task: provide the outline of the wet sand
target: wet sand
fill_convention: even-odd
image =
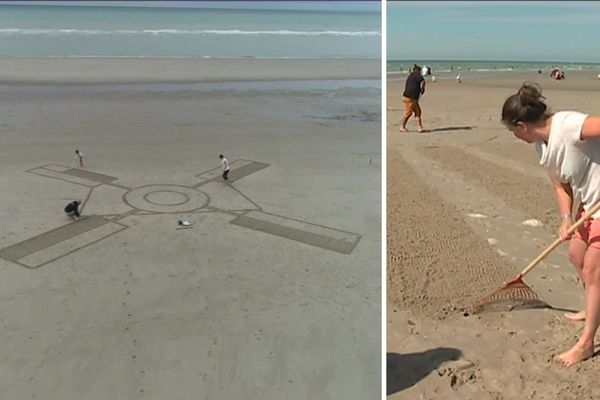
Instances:
[[[160,82],[213,82],[234,81],[332,79],[380,79],[380,60],[366,59],[346,60],[342,59],[186,59],[150,58],[80,58],[62,59],[58,58],[30,59],[20,59],[0,59],[0,84],[30,83],[43,84],[143,83]]]
[[[524,279],[541,299],[554,308],[528,308],[509,311],[506,304],[474,315],[463,311],[469,304],[512,278],[553,241],[559,219],[553,192],[545,172],[537,163],[535,149],[513,137],[499,122],[502,103],[526,80],[539,81],[553,111],[572,110],[598,114],[600,99],[594,92],[600,88],[600,82],[590,77],[598,74],[587,72],[567,74],[567,80],[558,82],[539,74],[499,74],[488,79],[465,79],[461,85],[450,79],[430,82],[422,99],[423,121],[428,133],[417,134],[414,120],[409,121],[410,133],[398,133],[401,118],[403,81],[393,79],[388,85],[387,168],[387,261],[387,393],[389,399],[586,399],[597,398],[600,392],[594,384],[600,360],[596,357],[569,369],[552,362],[553,356],[567,350],[575,343],[583,325],[566,321],[562,315],[567,310],[578,310],[583,304],[583,289],[566,257],[566,244],[549,256]],[[522,224],[529,220],[538,220],[541,226]]]

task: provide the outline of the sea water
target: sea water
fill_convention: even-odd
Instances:
[[[387,71],[389,75],[406,75],[414,64],[421,65],[425,65],[431,68],[434,75],[442,73],[449,73],[453,72],[455,74],[469,72],[473,72],[478,73],[474,76],[486,76],[486,73],[521,71],[542,71],[548,74],[554,66],[566,71],[573,71],[596,70],[600,68],[600,64],[594,63],[587,63],[556,61],[504,61],[482,60],[387,60]]]
[[[381,58],[381,32],[380,13],[365,11],[335,11],[224,9],[147,7],[20,5],[0,5],[0,58],[46,57],[151,57],[198,58]]]

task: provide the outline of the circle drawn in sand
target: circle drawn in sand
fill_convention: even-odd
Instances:
[[[167,206],[181,205],[186,203],[190,200],[189,196],[183,193],[172,191],[162,190],[164,191],[157,191],[148,193],[143,197],[146,201],[154,205],[162,206],[166,205]]]
[[[206,194],[195,189],[183,186],[175,185],[151,185],[132,189],[123,196],[124,201],[133,208],[154,213],[177,213],[194,211],[204,207],[208,204],[209,198]]]

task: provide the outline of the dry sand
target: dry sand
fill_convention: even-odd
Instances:
[[[109,79],[92,71],[104,71],[106,62],[24,60],[0,62],[0,76],[29,83],[4,85],[0,93],[0,221],[0,318],[2,322],[0,360],[0,399],[106,400],[157,399],[372,399],[380,397],[381,189],[380,83],[320,80],[327,78],[379,76],[379,62],[366,74],[347,72],[364,68],[362,61],[328,62],[315,62],[219,61],[220,76],[212,63],[211,80],[250,80],[268,77],[287,79],[311,78],[312,82],[241,82],[226,85],[204,84],[202,73],[190,72],[194,85],[172,83],[184,78],[180,71],[208,63],[170,60],[159,71],[145,61],[110,61]],[[63,82],[66,71],[76,72],[71,82],[138,82],[122,71],[134,72],[156,84],[122,85],[48,85]],[[62,211],[68,200],[84,198],[83,219],[72,224]],[[220,180],[220,152],[231,161],[230,185]],[[70,170],[79,147],[87,158],[84,170]],[[177,230],[180,217],[194,223],[191,229]],[[54,62],[65,71],[43,69]],[[249,63],[260,68],[243,74]],[[40,68],[42,77],[30,74]]]
[[[402,114],[403,80],[395,79],[388,83],[387,168],[387,261],[387,394],[390,399],[592,399],[600,397],[600,390],[594,382],[600,368],[598,356],[570,369],[552,363],[552,356],[568,349],[575,343],[583,325],[564,320],[564,310],[576,310],[583,306],[583,291],[566,257],[566,244],[560,247],[526,277],[525,281],[553,308],[527,309],[508,311],[504,309],[465,316],[461,310],[473,300],[500,286],[519,271],[553,241],[558,221],[556,205],[548,178],[537,162],[535,149],[517,140],[499,122],[502,103],[525,80],[536,80],[541,84],[552,110],[574,110],[597,114],[600,109],[600,81],[591,79],[592,72],[568,74],[567,80],[559,82],[538,74],[499,74],[488,79],[466,79],[461,85],[449,79],[428,84],[422,103],[424,124],[431,132],[418,134],[413,119],[408,123],[412,132],[401,134],[398,130]],[[542,222],[543,226],[522,225],[531,218]]]

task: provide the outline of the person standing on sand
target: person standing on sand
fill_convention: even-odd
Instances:
[[[566,233],[574,223],[572,213],[574,194],[579,196],[581,203],[575,218],[580,217],[600,200],[600,116],[592,116],[574,111],[549,112],[538,84],[525,82],[520,89],[506,100],[502,109],[502,122],[518,138],[528,143],[534,144],[540,156],[540,164],[548,170],[555,191],[562,222],[558,230],[559,236],[562,240],[570,240],[568,257],[584,285],[586,302],[585,311],[573,314],[564,314],[570,320],[585,320],[583,332],[577,343],[569,350],[555,357],[555,361],[571,366],[594,355],[594,338],[600,323],[600,213],[596,214],[570,237]]]
[[[219,154],[219,158],[221,161],[223,173],[222,176],[224,180],[228,180],[228,174],[230,170],[230,167],[227,159],[221,154],[220,156]]]
[[[83,156],[82,152],[78,149],[75,150],[76,156],[76,161],[78,161],[81,168],[83,168]]]
[[[421,116],[422,112],[419,103],[420,96],[424,94],[426,82],[421,73],[421,67],[415,64],[412,71],[407,78],[403,95],[403,101],[405,108],[403,120],[400,128],[400,132],[407,132],[406,124],[412,115],[414,114],[416,119],[418,132],[423,132],[424,130],[422,123]]]

